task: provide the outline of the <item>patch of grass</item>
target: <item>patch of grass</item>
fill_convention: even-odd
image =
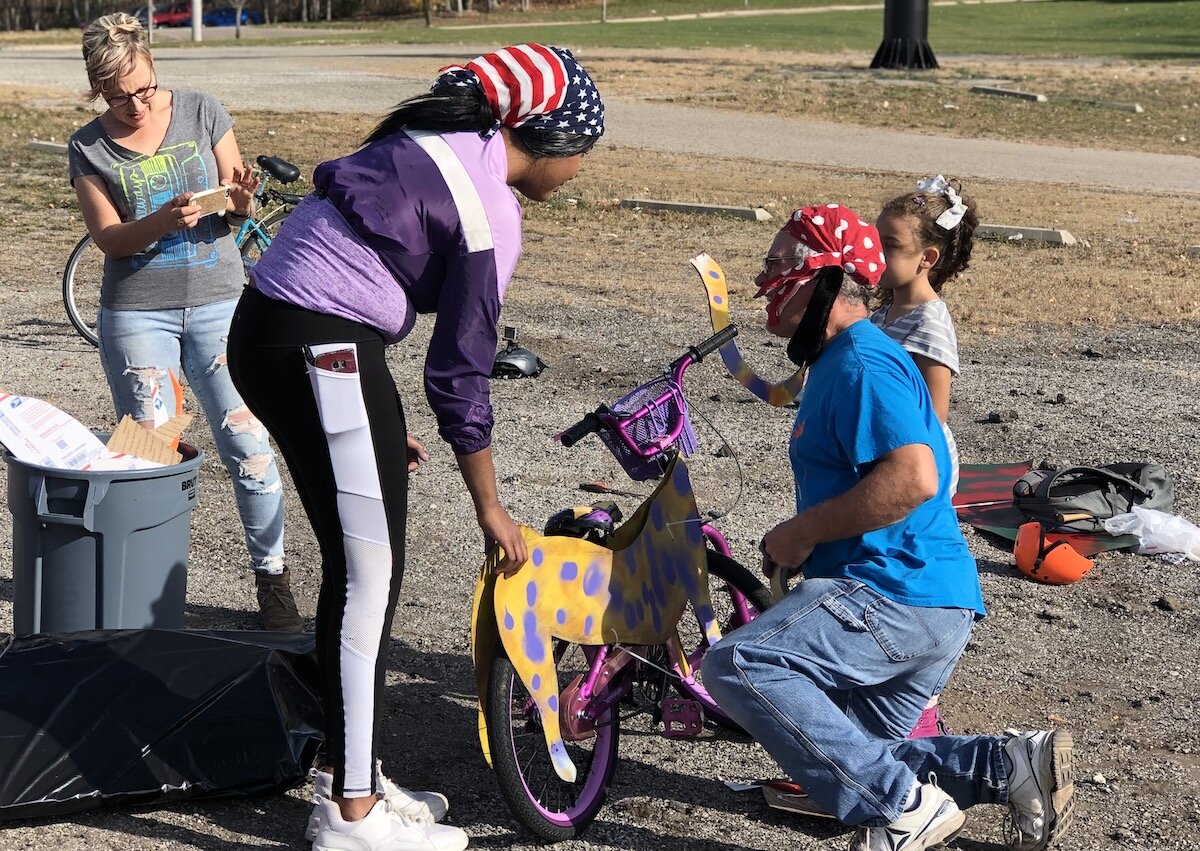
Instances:
[[[602,144],[587,159],[582,173],[550,204],[526,204],[526,250],[514,286],[525,280],[555,281],[570,274],[591,297],[637,305],[691,293],[692,275],[686,259],[704,249],[726,267],[737,310],[746,322],[757,317],[750,281],[780,219],[795,207],[834,199],[872,217],[884,201],[911,186],[916,175],[856,172],[764,162],[665,154]],[[961,335],[995,333],[1015,326],[1106,324],[1135,321],[1172,324],[1200,322],[1200,294],[1195,285],[1195,262],[1184,259],[1187,246],[1200,242],[1200,201],[1011,182],[975,181],[970,185],[986,221],[1033,224],[1071,230],[1084,244],[1064,249],[999,241],[979,241],[967,273],[945,293]],[[0,224],[11,280],[54,289],[69,250],[83,230],[62,157],[27,151],[14,145],[0,163]],[[238,113],[238,139],[245,156],[272,153],[295,161],[307,177],[319,162],[352,151],[373,122],[369,115],[251,112]],[[67,137],[90,114],[67,101],[32,109],[29,93],[0,89],[0,138]],[[619,199],[641,195],[670,200],[763,206],[776,215],[776,222],[754,223],[715,217],[639,212],[618,208]],[[556,245],[569,244],[569,258]]]
[[[1165,0],[1161,2],[1108,3],[1091,0],[1053,0],[1049,2],[938,6],[930,11],[930,40],[936,52],[1000,55],[1114,57],[1135,59],[1200,58],[1200,44],[1195,23],[1200,13],[1200,0]],[[538,26],[535,37],[548,43],[595,47],[656,48],[727,48],[754,47],[767,50],[847,51],[874,54],[882,34],[880,10],[849,11],[622,24],[617,23],[570,26]],[[509,43],[530,39],[531,31],[519,25],[456,30],[448,28],[427,29],[416,22],[356,33],[357,39],[403,43],[486,41]]]

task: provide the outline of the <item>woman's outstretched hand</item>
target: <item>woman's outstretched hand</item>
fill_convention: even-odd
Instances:
[[[498,544],[503,551],[504,556],[496,567],[496,572],[505,576],[513,574],[524,564],[528,557],[527,545],[518,526],[499,503],[479,514],[477,519],[484,534],[489,550],[493,544]]]
[[[429,460],[429,455],[423,444],[415,437],[410,434],[407,437],[407,460],[409,473],[415,472],[418,468],[419,464]]]
[[[260,178],[249,165],[243,164],[239,166],[234,166],[232,179],[223,180],[221,184],[229,186],[229,199],[232,205],[232,211],[235,215],[248,216],[253,213],[253,204],[254,196],[261,182]]]

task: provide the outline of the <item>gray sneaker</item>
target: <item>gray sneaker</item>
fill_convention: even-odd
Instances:
[[[1075,773],[1072,736],[1065,730],[1014,733],[1003,746],[1010,763],[1009,784],[1009,805],[1011,820],[1007,833],[1008,847],[1014,851],[1040,851],[1059,841],[1072,822],[1074,813],[1074,783]]]
[[[900,818],[885,827],[873,828],[859,827],[850,844],[850,851],[921,851],[948,843],[958,834],[965,822],[966,816],[958,807],[952,798],[933,783],[926,783],[919,786],[917,807],[903,813]]]

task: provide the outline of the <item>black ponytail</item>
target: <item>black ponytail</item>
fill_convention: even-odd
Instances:
[[[439,132],[475,132],[485,135],[495,124],[495,118],[482,90],[475,86],[464,86],[447,83],[438,85],[429,93],[412,97],[402,102],[374,128],[362,144],[370,144],[405,129]],[[514,135],[533,157],[567,157],[586,152],[594,146],[597,137],[531,127],[518,127],[513,129]]]

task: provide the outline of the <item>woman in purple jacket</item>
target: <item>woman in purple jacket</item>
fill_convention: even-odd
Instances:
[[[375,756],[386,648],[403,571],[408,474],[425,451],[406,431],[403,410],[383,355],[386,346],[407,336],[419,312],[437,315],[425,363],[425,389],[442,437],[452,446],[485,537],[503,547],[502,571],[516,570],[528,556],[517,526],[499,502],[489,439],[493,422],[488,382],[496,348],[498,314],[521,249],[521,210],[512,188],[531,200],[546,200],[577,173],[582,158],[603,132],[604,105],[587,74],[566,50],[524,43],[442,71],[429,93],[404,102],[374,130],[361,150],[316,168],[313,193],[296,208],[256,267],[233,320],[228,347],[230,372],[245,400],[276,438],[321,546],[324,576],[316,622],[317,649],[325,686],[329,771],[319,772],[311,827],[316,851],[374,849],[401,838],[425,849],[458,849],[467,845],[465,832],[435,823],[446,813],[446,799],[437,793],[404,791],[382,775]]]

